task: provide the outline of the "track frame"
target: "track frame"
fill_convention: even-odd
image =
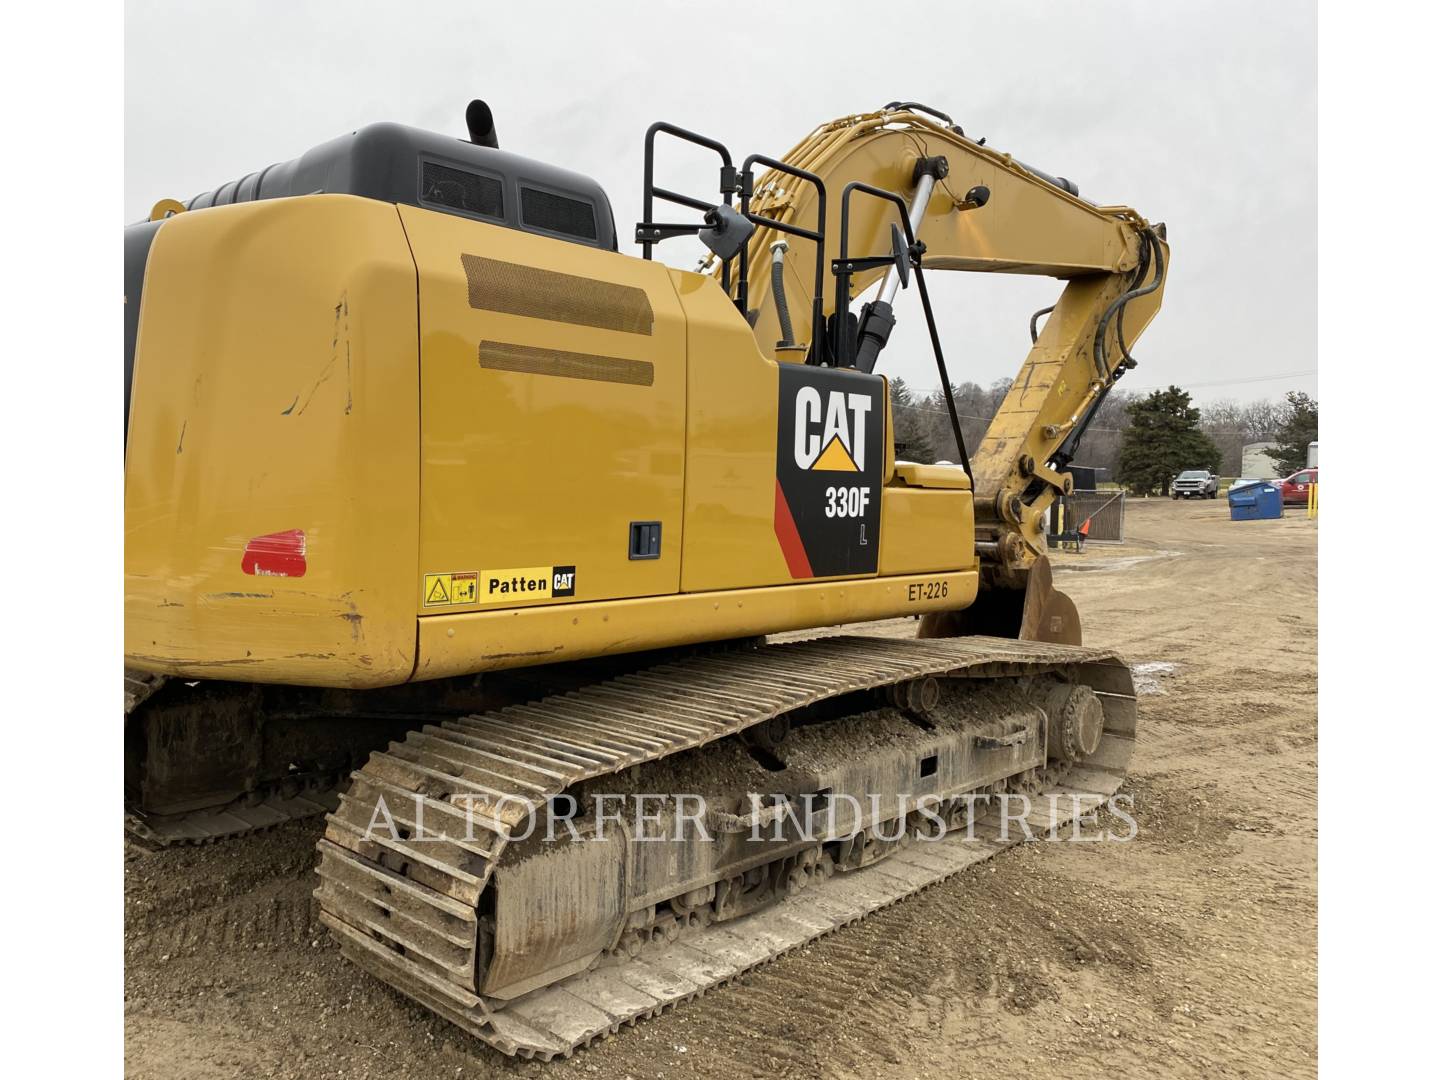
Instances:
[[[551,797],[578,783],[713,742],[829,698],[929,677],[986,678],[1057,672],[1097,693],[1105,710],[1104,732],[1095,753],[1071,767],[1061,782],[1038,793],[1057,800],[1032,813],[1037,831],[1056,829],[1117,791],[1133,749],[1137,713],[1129,668],[1107,650],[998,638],[903,639],[855,636],[768,645],[749,653],[688,658],[528,704],[424,727],[357,770],[319,845],[320,916],[349,958],[386,983],[505,1053],[549,1060],[727,982],[742,973],[975,864],[1025,838],[1002,840],[995,822],[982,814],[974,825],[975,836],[918,844],[759,912],[705,928],[627,963],[591,965],[506,1001],[482,994],[489,942],[484,931],[486,892],[513,831]],[[447,840],[405,838],[419,816],[429,824],[465,818],[467,831]],[[377,795],[387,795],[401,835],[386,838],[372,831]]]

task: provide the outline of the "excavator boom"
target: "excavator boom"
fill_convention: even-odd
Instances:
[[[1163,225],[1155,228],[1129,207],[1099,207],[1081,198],[1074,184],[1034,169],[967,136],[944,115],[911,103],[895,103],[885,110],[837,119],[818,128],[782,158],[784,164],[814,175],[824,187],[772,168],[755,178],[748,209],[757,216],[807,228],[832,240],[842,234],[842,186],[859,182],[904,196],[913,233],[923,244],[925,269],[1041,275],[1063,280],[1064,287],[1033,343],[981,444],[970,453],[978,532],[990,562],[1012,571],[1023,570],[1044,553],[1043,520],[1054,500],[1071,489],[1063,476],[1096,405],[1130,366],[1128,350],[1160,308],[1169,253]],[[760,346],[782,339],[781,306],[804,312],[816,305],[816,279],[807,272],[817,256],[817,242],[761,223],[748,244],[749,263],[770,262],[773,245],[784,241],[784,300],[778,305],[773,276],[757,277],[744,298]],[[887,230],[899,219],[894,204],[874,199],[851,202],[847,221],[851,252],[887,249]],[[883,279],[880,295],[894,297],[894,269],[873,266],[848,276],[851,298]],[[819,309],[826,320],[834,315],[839,294],[821,289]]]

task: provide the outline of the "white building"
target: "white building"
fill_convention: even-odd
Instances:
[[[1279,442],[1268,441],[1245,444],[1242,449],[1241,476],[1245,478],[1262,479],[1275,479],[1280,477],[1276,461],[1263,451],[1278,448]]]

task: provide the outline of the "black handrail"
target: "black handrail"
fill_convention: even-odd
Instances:
[[[829,361],[827,336],[824,331],[825,235],[827,197],[824,182],[818,175],[762,154],[751,154],[737,173],[729,151],[721,142],[663,121],[652,124],[646,133],[644,159],[643,220],[636,228],[644,259],[652,259],[654,244],[670,237],[702,229],[704,225],[689,226],[654,223],[654,201],[658,199],[707,213],[716,205],[654,184],[654,151],[656,135],[663,133],[716,152],[722,160],[720,188],[726,207],[732,205],[732,195],[739,192],[741,213],[753,224],[771,227],[783,233],[804,238],[816,244],[814,295],[812,305],[812,341],[807,363],[818,364]],[[758,164],[811,184],[818,194],[818,228],[813,230],[751,212],[749,208],[753,189],[753,167]],[[739,275],[734,303],[743,315],[747,315],[749,262],[748,243],[740,249]],[[722,261],[722,288],[729,294],[731,286],[730,260]]]
[[[962,466],[968,476],[972,471],[947,370],[922,267],[923,245],[917,244],[909,218],[909,208],[898,194],[858,181],[852,181],[843,189],[841,204],[839,256],[834,265],[836,279],[836,298],[835,309],[837,334],[848,333],[849,285],[855,261],[849,259],[848,242],[850,196],[855,190],[892,203],[897,207],[908,246],[908,252],[921,300]],[[846,343],[837,342],[837,350],[844,356],[849,355]]]
[[[898,209],[908,246],[914,247],[915,238],[909,219],[909,209],[902,197],[893,192],[878,188],[861,181],[852,181],[843,189],[840,225],[839,254],[834,270],[836,278],[836,300],[835,305],[836,321],[839,332],[844,333],[850,305],[850,281],[852,274],[848,248],[850,195],[857,191],[895,204]]]
[[[801,237],[816,243],[815,279],[812,306],[812,332],[810,353],[807,362],[818,365],[827,359],[825,344],[823,302],[825,279],[825,231],[827,196],[824,182],[818,175],[762,154],[753,154],[746,158],[741,169],[741,213],[754,224],[767,226],[787,234]],[[752,166],[760,163],[768,168],[810,183],[817,191],[817,229],[813,230],[750,212],[749,207],[753,191]],[[736,302],[742,314],[747,314],[749,261],[748,244],[741,250]]]
[[[732,195],[738,188],[738,180],[728,148],[718,141],[669,123],[658,120],[648,128],[645,137],[643,206],[644,223],[652,223],[655,198],[704,212],[713,208],[714,204],[664,188],[656,188],[654,184],[654,148],[656,135],[663,133],[716,152],[722,160],[720,187],[725,206],[731,205]],[[722,284],[728,293],[730,283],[730,260],[722,263]],[[651,260],[654,240],[642,238],[642,258]]]

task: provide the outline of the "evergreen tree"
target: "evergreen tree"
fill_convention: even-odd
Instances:
[[[1213,440],[1199,428],[1201,409],[1192,406],[1190,394],[1173,385],[1131,402],[1127,407],[1131,425],[1125,430],[1120,455],[1120,477],[1132,490],[1142,494],[1165,493],[1171,479],[1186,469],[1206,469],[1215,473],[1219,469],[1221,454]]]
[[[1282,476],[1304,468],[1308,462],[1308,447],[1310,442],[1318,440],[1318,402],[1302,392],[1291,391],[1287,393],[1283,416],[1276,438],[1279,447],[1263,451],[1274,460]]]
[[[889,380],[891,404],[894,427],[895,452],[898,459],[922,463],[934,463],[935,451],[929,432],[930,426],[922,408],[923,401],[917,401],[913,393],[902,378],[896,377]]]

